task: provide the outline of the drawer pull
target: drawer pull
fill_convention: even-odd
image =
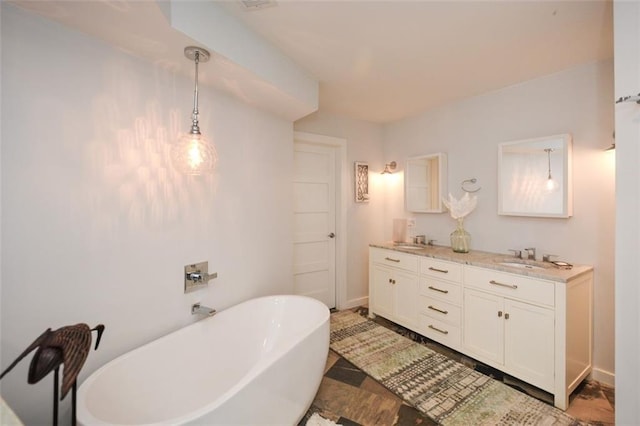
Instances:
[[[510,284],[506,284],[498,282],[494,280],[490,280],[489,283],[495,285],[508,288],[517,289],[517,285]]]
[[[394,259],[389,257],[385,257],[385,261],[386,260],[398,263],[400,262],[400,259]]]
[[[435,291],[445,294],[449,294],[447,293],[450,291],[441,289],[431,286],[428,287],[428,288]]]
[[[448,313],[448,311],[444,310],[442,310],[433,306],[429,305],[428,308],[429,309],[433,310],[440,313],[447,315]]]
[[[448,333],[448,331],[444,330],[442,330],[432,325],[429,325],[428,328],[429,328],[443,334],[447,335]]]
[[[432,267],[427,268],[432,271],[443,273],[447,273],[449,272],[448,270],[444,270]]]

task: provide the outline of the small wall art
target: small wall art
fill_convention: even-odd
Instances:
[[[360,203],[369,202],[368,183],[368,163],[362,162],[354,162],[354,170],[355,202]]]

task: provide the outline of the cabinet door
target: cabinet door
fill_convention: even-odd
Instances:
[[[505,299],[504,305],[506,316],[504,321],[505,333],[505,365],[512,374],[536,386],[553,393],[554,377],[554,311],[547,309],[521,302]]]
[[[503,363],[504,345],[504,321],[503,298],[498,296],[468,289],[464,289],[464,309],[463,346],[470,355],[500,363]]]
[[[418,322],[418,276],[398,271],[395,271],[393,279],[395,295],[394,304],[394,315],[398,322],[407,327],[414,328]]]
[[[393,319],[394,303],[393,291],[394,291],[392,282],[393,278],[393,271],[389,268],[376,264],[372,264],[370,281],[372,282],[371,291],[372,291],[371,310],[375,313],[389,319]]]

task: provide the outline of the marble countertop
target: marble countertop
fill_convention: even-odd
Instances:
[[[570,269],[562,269],[548,262],[532,261],[518,259],[511,255],[472,250],[468,253],[455,253],[449,246],[434,246],[406,244],[399,244],[391,242],[373,243],[369,247],[386,249],[421,256],[481,267],[536,278],[565,283],[593,270],[593,266],[583,265],[575,265]],[[537,268],[528,269],[524,267],[519,267],[504,265],[500,262],[511,262],[532,265]]]

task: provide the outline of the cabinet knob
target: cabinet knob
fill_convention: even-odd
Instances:
[[[505,313],[505,319],[507,319],[508,321],[509,317],[509,313]]]
[[[503,313],[502,311],[498,311],[498,317],[502,317]]]

